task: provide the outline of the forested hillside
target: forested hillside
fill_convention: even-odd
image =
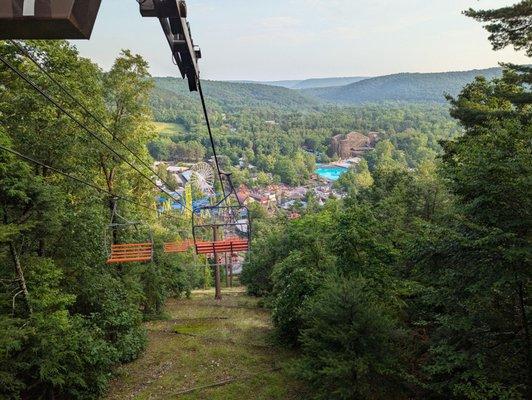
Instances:
[[[332,77],[330,78],[315,78],[300,80],[269,81],[261,82],[255,82],[258,83],[274,86],[278,86],[287,88],[292,89],[300,89],[319,88],[328,87],[343,86],[366,79],[368,77]]]
[[[360,77],[311,79],[299,81],[259,82],[239,82],[205,81],[203,85],[211,106],[216,110],[227,112],[233,112],[244,109],[254,108],[292,110],[304,111],[328,103],[336,103],[342,105],[349,105],[365,103],[399,102],[428,103],[445,103],[445,94],[457,95],[464,86],[473,81],[476,76],[483,76],[489,79],[502,76],[501,68],[439,73],[405,73],[369,78]],[[175,105],[180,104],[186,109],[192,110],[198,109],[196,100],[181,79],[169,77],[165,78],[154,78],[156,88],[151,96],[155,111],[155,115],[158,120],[168,120],[166,114],[171,113]]]
[[[325,107],[300,112],[259,107],[241,110],[233,113],[223,112],[224,108],[211,112],[211,122],[224,164],[232,173],[236,184],[249,183],[249,171],[233,168],[241,158],[253,165],[262,173],[272,174],[270,178],[261,174],[261,182],[279,181],[290,184],[304,184],[313,172],[316,161],[329,162],[327,154],[331,137],[337,134],[357,130],[364,132],[376,131],[381,133],[381,139],[391,139],[410,166],[416,165],[426,158],[432,158],[441,152],[439,140],[452,138],[460,134],[461,130],[448,113],[448,106],[438,104],[430,105],[385,103],[378,105],[368,105],[357,107]],[[182,129],[178,131],[163,133],[149,144],[151,154],[155,159],[172,161],[183,160],[199,161],[204,156],[212,156],[208,135],[199,108],[193,111],[185,106],[178,108],[175,100],[169,100],[173,107],[163,109],[169,112],[163,114],[160,108],[155,108],[155,115],[167,122],[179,124]]]
[[[530,288],[530,228],[532,157],[530,146],[532,123],[529,98],[530,69],[519,68],[505,71],[504,78],[494,81],[478,78],[453,99],[451,113],[465,130],[465,135],[442,142],[444,151],[440,159],[426,153],[414,164],[409,163],[398,137],[380,141],[363,162],[341,177],[337,184],[349,194],[345,200],[330,200],[323,209],[311,202],[300,219],[291,222],[284,217],[266,217],[256,221],[253,259],[244,269],[243,280],[250,294],[265,296],[280,342],[301,350],[301,357],[294,367],[294,375],[307,382],[318,399],[526,399],[530,388],[530,301],[526,291]]]
[[[280,87],[258,84],[215,81],[204,81],[202,84],[204,92],[206,93],[213,107],[222,107],[228,111],[251,107],[267,107],[289,109],[304,109],[318,104],[318,101],[310,98],[299,92]],[[155,86],[157,88],[166,90],[194,101],[197,99],[194,93],[190,93],[187,86],[181,79],[167,77],[169,78],[154,78]],[[154,96],[158,96],[157,91]]]
[[[328,88],[310,89],[302,91],[307,95],[330,102],[345,104],[354,104],[368,102],[397,101],[412,102],[445,102],[445,94],[456,96],[466,84],[472,82],[476,76],[483,76],[489,79],[500,77],[502,72],[500,68],[491,68],[491,69],[456,72],[434,73],[402,73],[366,79],[346,86]]]

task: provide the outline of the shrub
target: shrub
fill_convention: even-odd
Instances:
[[[397,319],[371,292],[364,280],[359,278],[347,281],[336,279],[327,284],[318,294],[308,301],[302,315],[306,326],[301,330],[300,340],[302,344],[303,356],[297,364],[297,375],[308,383],[314,389],[317,399],[392,399],[401,398],[402,391],[398,382],[400,377],[404,381],[402,361],[399,346],[401,336]]]

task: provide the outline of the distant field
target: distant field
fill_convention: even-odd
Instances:
[[[158,133],[163,136],[171,136],[184,133],[184,128],[180,125],[175,123],[153,122],[154,126],[155,126]]]

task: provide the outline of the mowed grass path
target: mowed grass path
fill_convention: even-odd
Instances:
[[[272,344],[270,340],[272,328],[268,311],[257,306],[257,299],[246,296],[243,287],[223,290],[223,300],[217,304],[212,290],[193,292],[191,299],[169,301],[166,310],[170,319],[148,323],[149,343],[146,351],[140,359],[117,370],[118,376],[112,383],[107,399],[183,399],[188,400],[203,399],[216,400],[220,399],[295,400],[304,398],[301,385],[287,376],[286,366],[295,355]]]

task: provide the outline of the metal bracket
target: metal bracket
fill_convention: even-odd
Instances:
[[[171,50],[173,58],[178,67],[183,78],[187,78],[190,91],[198,91],[199,68],[197,62],[201,55],[201,50],[194,45],[191,35],[190,26],[186,19],[187,15],[187,9],[185,0],[146,0],[139,3],[141,15],[145,17],[155,17],[159,19],[162,28]]]

